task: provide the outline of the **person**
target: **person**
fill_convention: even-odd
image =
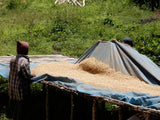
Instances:
[[[128,38],[124,38],[121,43],[128,46],[133,47],[133,42],[131,38],[127,37]],[[112,39],[111,42],[113,42],[118,41],[116,39]],[[97,43],[103,42],[102,41],[102,40],[98,40]]]
[[[121,43],[128,46],[133,47],[133,42],[131,38],[127,37],[128,38],[124,38]],[[113,42],[118,41],[116,39],[112,39],[111,42]]]
[[[29,101],[30,87],[30,78],[37,76],[35,74],[31,74],[30,67],[30,63],[28,55],[29,45],[27,42],[21,41],[17,41],[17,55],[12,58],[11,57],[10,64],[9,79],[8,90],[10,110],[10,118],[11,116],[13,120],[24,120],[26,113],[27,115],[27,111],[29,104],[28,106]]]

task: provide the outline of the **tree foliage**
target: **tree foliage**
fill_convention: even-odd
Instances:
[[[140,7],[150,8],[153,12],[155,9],[159,9],[160,7],[160,0],[131,0],[132,2],[136,2],[135,3],[140,5]]]

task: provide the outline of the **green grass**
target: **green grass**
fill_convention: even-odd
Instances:
[[[104,40],[110,40],[114,38],[120,41],[125,37],[131,37],[134,41],[136,49],[142,53],[148,56],[158,64],[160,64],[159,60],[160,58],[159,54],[160,48],[158,43],[160,42],[159,34],[160,28],[160,22],[159,20],[148,22],[144,24],[140,23],[146,19],[155,18],[159,19],[159,17],[155,16],[154,13],[148,10],[143,10],[128,0],[119,0],[121,1],[113,0],[97,0],[88,0],[85,7],[74,6],[70,4],[55,5],[53,0],[43,1],[45,0],[36,0],[34,1],[28,0],[25,2],[21,2],[17,0],[11,0],[4,1],[2,0],[3,5],[1,5],[0,16],[1,14],[0,21],[0,46],[1,48],[0,55],[16,54],[16,41],[21,40],[29,42],[30,46],[29,54],[51,54],[59,52],[59,53],[78,57],[83,54],[85,50],[86,50],[99,39]]]
[[[1,115],[0,113],[0,120],[9,120],[6,115],[7,114],[2,113]]]

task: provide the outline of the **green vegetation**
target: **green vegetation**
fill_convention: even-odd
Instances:
[[[140,7],[144,9],[149,8],[150,8],[153,12],[156,7],[156,9],[160,8],[160,1],[158,0],[130,0],[132,1],[139,5]]]
[[[35,55],[40,54],[51,54],[58,53],[67,55],[72,56],[79,57],[91,46],[98,40],[110,40],[115,38],[119,41],[126,37],[131,37],[134,41],[134,47],[141,53],[146,55],[152,59],[157,65],[160,65],[160,13],[159,6],[154,8],[155,11],[151,11],[150,6],[145,3],[138,5],[139,0],[86,0],[86,6],[82,7],[69,4],[54,4],[55,0],[0,0],[0,56],[11,54],[16,55],[16,41],[19,40],[27,41],[30,45],[29,54]],[[3,119],[3,120],[7,119],[5,113],[7,102],[6,104],[7,94],[7,80],[1,77],[0,78],[0,94],[4,100],[4,104],[0,104],[1,109],[0,112],[0,120]],[[42,87],[39,85],[33,85],[32,89],[35,95],[41,91],[42,91]]]
[[[8,120],[6,115],[8,100],[8,80],[4,78],[1,76],[0,77],[0,99],[1,97],[0,104],[0,120]]]
[[[59,53],[68,55],[78,57],[83,54],[85,50],[86,50],[98,40],[110,40],[114,38],[120,41],[125,37],[131,37],[134,41],[135,45],[134,47],[141,53],[146,55],[159,65],[160,65],[160,44],[159,46],[160,40],[160,13],[157,8],[154,13],[147,9],[143,10],[139,8],[136,4],[128,0],[87,0],[85,7],[74,6],[71,4],[54,4],[54,0],[33,0],[35,1],[28,0],[24,1],[18,0],[1,0],[0,3],[0,44],[0,55],[16,54],[16,40],[23,40],[29,42],[30,46],[30,50],[29,54],[48,54]]]

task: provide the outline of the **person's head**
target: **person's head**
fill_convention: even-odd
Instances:
[[[28,55],[29,45],[27,42],[21,41],[18,40],[17,43],[17,54],[21,54]]]
[[[132,48],[133,46],[133,42],[131,38],[124,38],[122,41],[122,43],[130,45]]]

